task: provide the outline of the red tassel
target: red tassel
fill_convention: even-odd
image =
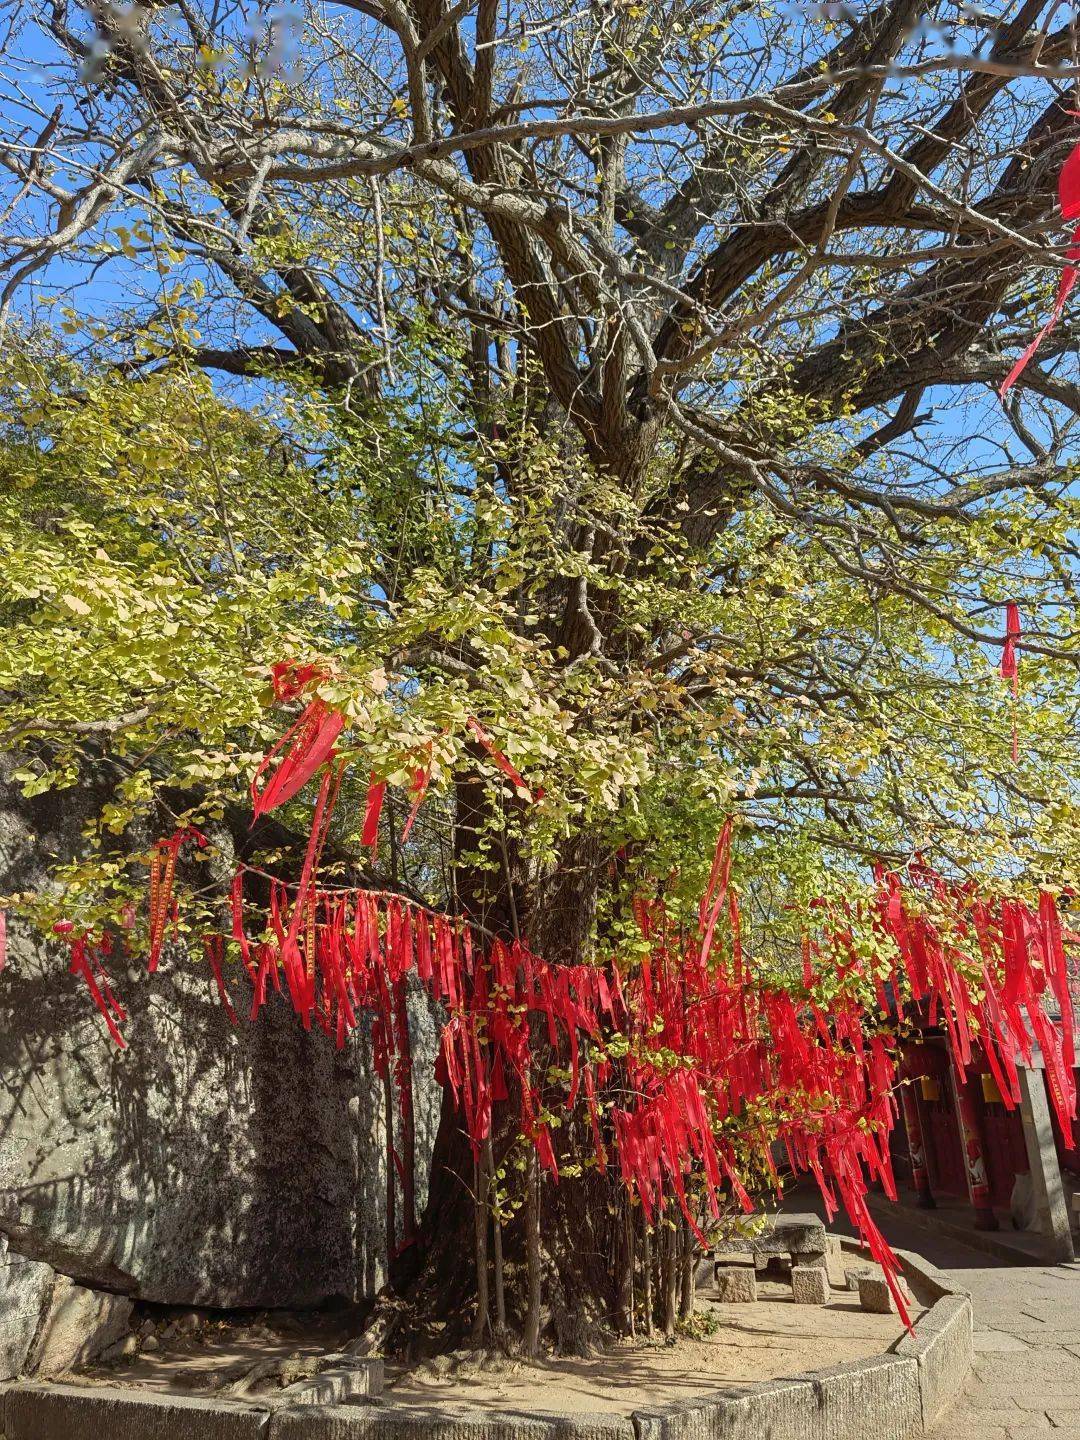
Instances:
[[[173,888],[178,855],[182,844],[191,832],[178,830],[169,839],[157,841],[151,860],[149,911],[150,927],[148,968],[151,973],[156,972],[164,942],[166,927],[173,909]]]

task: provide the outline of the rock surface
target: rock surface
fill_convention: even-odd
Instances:
[[[0,976],[0,1233],[10,1241],[10,1262],[40,1260],[80,1283],[164,1303],[228,1307],[305,1306],[372,1295],[384,1281],[384,1155],[381,1095],[365,1038],[357,1034],[340,1055],[321,1032],[305,1033],[286,1003],[274,1001],[254,1025],[247,1023],[244,987],[232,966],[228,977],[241,1024],[230,1027],[205,966],[176,945],[168,947],[157,976],[147,976],[142,962],[114,962],[112,977],[129,1013],[124,1052],[113,1046],[83,985],[67,972],[65,949],[42,941],[12,919],[7,967]],[[0,893],[40,886],[48,857],[71,855],[83,824],[101,801],[81,788],[28,801],[10,784],[0,756]],[[425,1165],[438,1119],[439,1093],[431,1077],[438,1034],[437,1016],[420,993],[410,1008],[415,1054],[419,1203],[423,1201]],[[34,1272],[25,1271],[18,1282],[1,1346],[17,1351],[34,1307]]]
[[[43,1314],[50,1297],[54,1273],[48,1266],[27,1260],[9,1250],[6,1240],[0,1235],[0,1381],[25,1373],[29,1356],[40,1327]]]
[[[43,1264],[12,1255],[5,1241],[0,1241],[0,1381],[24,1374],[48,1379],[95,1358],[127,1336],[132,1307],[130,1299],[85,1288]]]
[[[66,1276],[56,1275],[38,1334],[27,1358],[25,1373],[41,1378],[50,1378],[64,1373],[76,1366],[88,1363],[127,1335],[133,1304],[128,1298],[79,1286]]]

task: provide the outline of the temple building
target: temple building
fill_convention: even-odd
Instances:
[[[1006,1105],[990,1064],[978,1046],[962,1081],[953,1063],[946,1035],[922,1014],[909,1016],[918,1034],[903,1045],[901,1100],[903,1124],[896,1127],[896,1165],[899,1182],[908,1181],[919,1207],[964,1207],[973,1230],[1013,1229],[1032,1232],[1045,1239],[1045,1254],[1053,1260],[1072,1260],[1080,1244],[1072,1233],[1079,1218],[1073,1196],[1080,1200],[1080,1119],[1072,1122],[1072,1135],[1064,1135],[1047,1090],[1047,1075],[1038,1044],[1033,1040],[1031,1066],[1018,1065],[1020,1105]],[[1080,972],[1069,978],[1074,1004],[1080,1012]]]

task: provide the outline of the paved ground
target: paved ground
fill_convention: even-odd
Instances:
[[[975,1366],[964,1395],[939,1421],[932,1433],[934,1440],[1024,1440],[1045,1434],[1060,1440],[1080,1440],[1080,1265],[1014,1266],[997,1263],[952,1241],[933,1244],[926,1233],[911,1237],[910,1247],[925,1255],[973,1294]]]
[[[971,1292],[974,1315],[974,1369],[963,1398],[937,1421],[931,1440],[1080,1440],[1080,1264],[1016,1265],[999,1260],[948,1237],[936,1235],[883,1204],[874,1212],[887,1239],[897,1247],[913,1250],[949,1274],[956,1283]],[[800,1209],[816,1208],[810,1196],[801,1196]],[[847,1229],[837,1220],[834,1228]]]
[[[948,1273],[955,1282],[972,1293],[974,1317],[974,1369],[963,1398],[940,1418],[931,1434],[934,1440],[1028,1440],[1039,1435],[1054,1440],[1080,1440],[1080,1265],[1013,1265],[909,1223],[901,1214],[887,1219],[884,1205],[876,1212],[886,1237],[898,1247],[912,1249]]]

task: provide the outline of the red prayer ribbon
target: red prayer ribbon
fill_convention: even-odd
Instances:
[[[998,391],[1002,399],[1023,372],[1046,336],[1055,326],[1063,313],[1065,305],[1080,273],[1080,225],[1073,230],[1066,264],[1062,272],[1050,317],[1010,370]],[[1060,172],[1058,189],[1059,203],[1063,221],[1071,221],[1080,218],[1080,144],[1071,151]]]

